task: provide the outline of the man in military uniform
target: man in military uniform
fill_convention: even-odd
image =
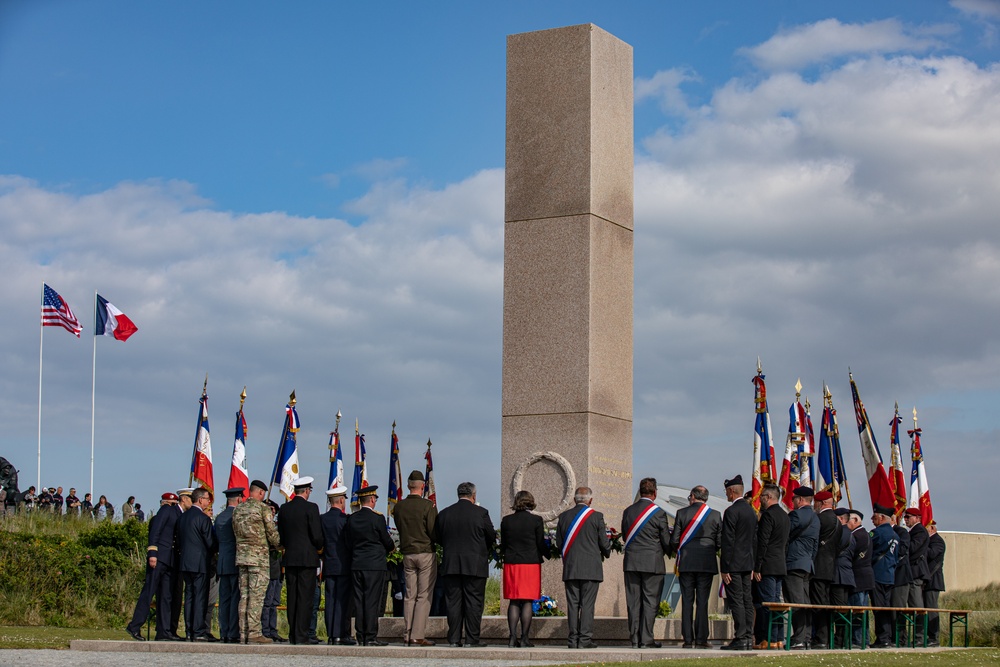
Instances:
[[[870,594],[875,589],[875,581],[872,567],[871,550],[871,539],[869,534],[862,524],[864,516],[859,510],[853,508],[849,510],[848,528],[852,531],[852,566],[855,582],[853,590],[849,598],[849,605],[854,606],[869,606]],[[856,648],[865,648],[868,643],[868,637],[863,635],[863,623],[860,615],[856,615],[854,619],[853,632],[853,643]]]
[[[722,646],[722,650],[751,650],[753,643],[754,608],[751,587],[757,528],[757,516],[749,502],[744,499],[744,486],[741,474],[724,481],[726,496],[731,505],[724,511],[721,532],[720,571],[734,623],[734,638],[729,644]]]
[[[353,595],[353,586],[351,570],[351,555],[345,532],[348,516],[345,512],[346,504],[346,497],[348,490],[346,486],[337,486],[327,491],[330,509],[320,517],[324,537],[323,568],[326,600],[325,611],[325,620],[329,645],[356,645],[355,641],[350,638],[350,605]]]
[[[357,492],[362,507],[348,517],[345,531],[352,556],[351,564],[355,606],[355,629],[358,642],[364,646],[383,646],[387,644],[377,639],[378,619],[385,606],[385,580],[387,568],[386,557],[395,547],[389,534],[385,517],[373,509],[377,500],[377,486],[368,486]]]
[[[145,580],[131,620],[126,629],[129,635],[142,642],[141,629],[149,614],[152,599],[155,597],[157,621],[156,640],[163,641],[180,641],[170,623],[172,604],[180,605],[180,599],[172,603],[171,590],[175,525],[179,514],[176,510],[177,496],[172,493],[164,493],[161,497],[161,508],[151,520],[148,533],[147,564]]]
[[[255,479],[251,484],[248,500],[234,508],[231,525],[236,542],[236,563],[239,573],[239,584],[240,594],[238,608],[239,625],[241,636],[245,642],[267,644],[273,641],[262,634],[261,615],[269,578],[269,547],[278,548],[281,540],[274,524],[271,510],[263,501],[267,492],[267,484]]]
[[[171,584],[172,588],[171,592],[174,603],[171,608],[171,632],[177,634],[184,595],[184,578],[176,566],[181,561],[176,539],[173,558],[175,566]],[[193,506],[192,495],[195,487],[188,487],[177,490],[177,494],[179,501],[174,507],[174,511],[178,525],[182,514]]]
[[[239,643],[238,605],[239,601],[238,574],[236,563],[236,540],[232,525],[233,511],[242,499],[243,487],[236,487],[225,490],[226,507],[215,520],[215,530],[219,546],[216,572],[219,580],[218,607],[218,616],[221,640],[225,643]]]
[[[404,643],[422,646],[434,646],[434,642],[426,638],[425,629],[431,606],[431,598],[437,577],[437,563],[434,539],[434,528],[437,516],[437,510],[431,501],[422,497],[424,486],[424,477],[421,471],[415,470],[410,473],[407,483],[409,494],[393,508],[393,518],[399,534],[399,548],[403,555],[403,570],[405,581],[405,595],[403,603],[403,612],[405,620]]]
[[[924,606],[923,592],[924,586],[929,576],[927,557],[929,535],[922,522],[922,514],[920,508],[910,507],[904,512],[904,520],[909,529],[910,539],[909,559],[912,577],[908,602],[910,607],[920,607]],[[917,623],[914,629],[913,641],[915,646],[922,646],[924,640],[923,633],[923,624]]]
[[[940,593],[946,589],[943,574],[943,565],[946,547],[944,540],[938,533],[936,522],[932,520],[926,528],[929,536],[928,540],[927,561],[929,575],[924,588],[924,604],[925,608],[939,609],[938,597]],[[927,642],[929,646],[939,646],[940,613],[931,613],[928,620],[929,624]]]
[[[320,564],[318,552],[323,548],[323,537],[318,506],[308,500],[311,493],[313,478],[306,476],[293,480],[294,496],[282,506],[278,513],[278,531],[285,550],[282,560],[287,587],[286,596],[286,612],[289,628],[289,640],[291,644],[310,644],[309,629],[311,615],[314,619],[313,604],[317,583],[317,570]]]
[[[872,521],[876,529],[870,534],[872,566],[875,584],[871,596],[871,605],[881,609],[873,612],[876,640],[869,647],[874,648],[887,648],[892,645],[893,635],[892,629],[894,616],[893,612],[886,610],[891,607],[892,592],[895,582],[895,572],[898,548],[898,539],[891,525],[892,507],[886,507],[874,504]]]

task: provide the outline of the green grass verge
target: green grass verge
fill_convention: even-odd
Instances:
[[[0,649],[68,649],[72,640],[82,639],[103,640],[123,640],[128,638],[124,630],[80,628],[65,628],[46,626],[38,626],[4,627],[0,626]]]
[[[763,667],[771,665],[802,667],[813,665],[821,665],[825,667],[871,667],[920,665],[924,667],[994,667],[1000,663],[1000,651],[993,649],[968,649],[937,652],[898,652],[873,650],[844,652],[833,654],[803,654],[781,655],[772,654],[749,657],[745,656],[690,658],[634,662],[589,663],[603,667],[733,667],[746,664],[750,667]]]

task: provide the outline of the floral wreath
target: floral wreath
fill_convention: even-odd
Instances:
[[[522,485],[525,472],[530,466],[544,459],[551,461],[561,469],[566,478],[566,484],[562,501],[556,508],[545,511],[534,511],[533,513],[541,517],[546,524],[555,522],[560,514],[574,505],[574,497],[576,486],[575,474],[569,461],[558,453],[550,451],[544,452],[540,451],[534,453],[528,457],[518,466],[513,475],[511,485],[511,497],[524,488]]]

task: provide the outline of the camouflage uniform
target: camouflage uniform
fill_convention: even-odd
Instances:
[[[246,641],[262,636],[261,614],[269,579],[269,546],[276,548],[280,546],[280,540],[269,506],[252,498],[233,509],[232,526],[236,541],[236,562],[239,572],[240,599],[238,612],[241,636]]]

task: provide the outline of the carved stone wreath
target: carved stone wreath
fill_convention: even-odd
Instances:
[[[541,517],[546,524],[555,522],[559,515],[573,505],[576,483],[575,474],[569,461],[558,453],[549,451],[534,453],[528,457],[518,466],[513,475],[511,483],[511,497],[524,488],[522,487],[525,471],[532,465],[544,459],[551,461],[561,469],[566,479],[563,499],[556,508],[545,511],[536,510],[532,512]]]

